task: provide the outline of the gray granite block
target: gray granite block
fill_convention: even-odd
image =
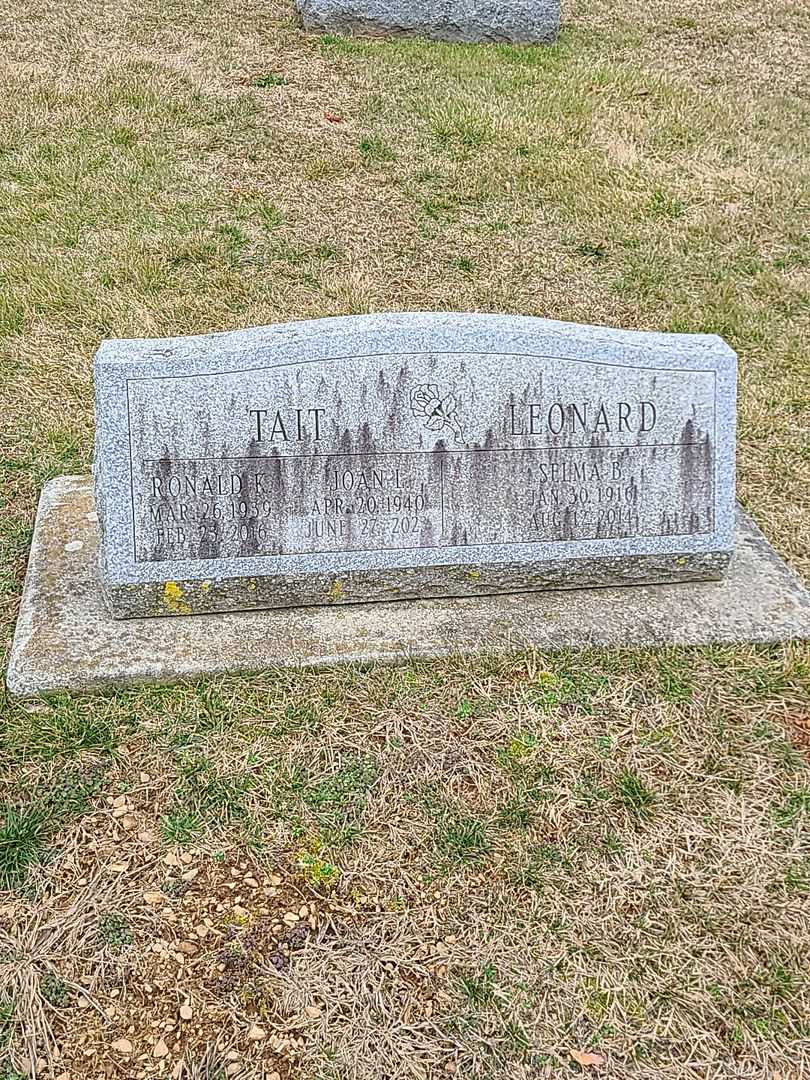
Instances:
[[[717,336],[629,332],[521,317],[448,314],[389,314],[320,320],[199,337],[105,342],[96,356],[96,496],[102,531],[100,579],[114,615],[122,618],[215,611],[707,578],[722,574],[733,550],[736,356]]]
[[[347,35],[384,36],[418,36],[451,42],[494,43],[549,43],[555,41],[560,25],[560,0],[295,0],[305,29]]]
[[[763,643],[810,638],[810,595],[745,514],[738,514],[736,550],[727,575],[722,580],[407,602],[215,614],[189,618],[114,620],[103,603],[97,576],[98,530],[90,478],[62,477],[47,483],[41,498],[6,684],[14,695],[31,695],[62,690],[83,691],[145,683],[168,683],[222,673],[261,671],[271,667],[405,661],[410,658],[510,652],[528,646],[549,650],[564,648]]]

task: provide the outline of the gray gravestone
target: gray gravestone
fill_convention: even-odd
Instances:
[[[735,353],[718,337],[629,332],[502,315],[404,314],[350,317],[186,338],[105,342],[96,356],[97,431],[95,487],[101,530],[100,577],[113,614],[122,617],[714,578],[724,574],[734,545]]]
[[[559,31],[560,19],[560,0],[444,0],[438,3],[434,0],[297,0],[298,11],[306,29],[343,34],[357,34],[371,36],[417,36],[453,42],[493,43],[498,42],[521,43],[549,43],[554,41]]]

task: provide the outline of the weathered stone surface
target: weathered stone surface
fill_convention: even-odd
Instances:
[[[102,528],[101,580],[116,617],[171,614],[708,578],[723,573],[733,548],[736,355],[717,337],[629,332],[505,316],[411,314],[341,318],[190,338],[105,342],[97,356],[97,502]]]
[[[417,36],[452,42],[493,43],[549,43],[555,41],[560,25],[560,0],[297,0],[298,10],[305,29],[352,35],[381,36]]]
[[[217,673],[257,671],[271,667],[379,661],[403,661],[409,658],[512,651],[526,645],[547,649],[587,646],[626,647],[772,641],[810,638],[810,595],[749,519],[739,514],[737,545],[727,576],[717,581],[596,589],[341,607],[320,607],[159,619],[113,620],[102,601],[97,576],[98,529],[89,478],[62,477],[47,484],[42,494],[7,680],[11,693],[25,695],[61,690],[86,690],[143,683],[167,683]]]

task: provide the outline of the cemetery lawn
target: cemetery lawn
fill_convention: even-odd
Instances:
[[[0,696],[0,1077],[176,1077],[314,1080],[465,1077],[796,1078],[810,1075],[810,772],[810,645],[541,656],[255,676],[24,704]],[[800,0],[705,4],[696,0],[573,0],[560,43],[552,48],[462,48],[415,42],[360,42],[301,34],[286,0],[97,0],[0,0],[0,621],[4,646],[11,638],[39,491],[50,476],[88,471],[93,445],[92,356],[101,338],[194,333],[325,315],[405,309],[502,311],[637,328],[721,333],[740,354],[739,493],[744,504],[797,571],[810,578],[810,249],[806,232],[810,194],[810,8]]]

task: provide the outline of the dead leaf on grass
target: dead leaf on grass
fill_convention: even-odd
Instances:
[[[791,736],[791,740],[798,750],[806,754],[810,754],[810,712],[789,712],[786,717],[786,724]]]
[[[603,1055],[594,1052],[574,1050],[570,1050],[569,1052],[572,1059],[584,1068],[593,1066],[596,1067],[606,1064],[606,1060]]]

